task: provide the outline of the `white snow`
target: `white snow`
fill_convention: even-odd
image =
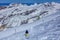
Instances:
[[[59,13],[60,9],[60,3],[54,3],[56,2],[48,3],[49,2],[45,3],[39,4],[36,3],[33,5],[28,6],[28,5],[17,4],[15,5],[16,4],[12,5],[6,7],[8,8],[1,10],[0,11],[0,26],[3,25],[5,25],[5,29],[4,30],[0,32],[0,40],[56,40],[60,40],[60,11]],[[30,31],[29,32],[29,37],[30,38],[26,39],[24,35],[26,30]]]

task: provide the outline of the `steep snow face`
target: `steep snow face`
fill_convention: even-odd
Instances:
[[[31,24],[22,25],[21,27],[16,27],[17,28],[9,29],[9,30],[0,33],[1,34],[3,33],[3,35],[0,36],[0,38],[2,38],[2,39],[0,39],[0,40],[13,40],[14,39],[14,40],[53,40],[54,38],[55,40],[59,40],[60,38],[59,37],[60,37],[60,34],[59,33],[60,33],[60,28],[59,25],[60,25],[60,12],[57,12],[53,14],[50,14],[50,15],[46,16],[43,18],[35,22],[31,23]],[[25,38],[24,34],[26,29],[29,30],[29,38],[27,39]],[[9,32],[9,34],[7,34]],[[3,35],[5,35],[4,37]],[[54,15],[54,17],[53,16]],[[59,32],[57,33],[57,32]],[[49,20],[48,19],[49,19]],[[7,35],[6,34],[7,34]]]
[[[16,4],[16,5],[11,5],[9,6],[7,8],[0,11],[0,28],[1,30],[0,30],[1,31],[0,34],[1,36],[0,37],[1,40],[18,40],[21,39],[21,40],[26,40],[24,36],[24,32],[25,32],[25,30],[27,30],[28,29],[30,33],[28,34],[32,36],[29,36],[29,39],[28,40],[48,40],[49,39],[50,40],[49,36],[50,37],[50,35],[53,35],[52,37],[54,37],[55,38],[54,36],[56,35],[53,35],[54,32],[53,32],[53,30],[56,30],[56,26],[59,26],[60,22],[59,21],[60,20],[60,12],[59,11],[60,11],[60,4],[59,3],[54,3],[53,1],[52,3],[35,4],[35,5],[26,6],[28,5]],[[59,40],[59,37],[57,36],[55,40],[58,39]],[[57,27],[57,29],[60,29]],[[50,39],[53,40],[53,38]],[[5,34],[7,34],[6,36]],[[16,37],[16,35],[18,36]],[[59,31],[58,31],[60,33]],[[50,32],[52,32],[50,33]],[[15,34],[15,33],[17,33]],[[40,34],[42,34],[40,35]],[[37,30],[38,29],[38,30]],[[50,31],[51,30],[51,31]],[[47,32],[48,32],[48,33]],[[52,34],[51,34],[52,33]],[[58,34],[57,34],[58,35]],[[46,36],[46,37],[45,36]],[[20,38],[19,38],[20,37]],[[57,38],[58,37],[58,38]],[[17,39],[16,39],[17,38]]]

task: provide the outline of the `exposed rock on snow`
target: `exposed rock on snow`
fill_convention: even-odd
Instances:
[[[0,22],[2,22],[2,24],[7,24],[7,27],[10,27],[12,25],[13,28],[13,25],[15,26],[14,24],[16,24],[18,26],[17,24],[19,24],[19,27],[21,24],[27,24],[27,23],[31,23],[36,21],[42,17],[47,16],[49,14],[53,13],[55,10],[60,9],[60,8],[57,8],[57,6],[59,6],[59,4],[58,3],[55,4],[53,1],[52,3],[36,4],[31,6],[26,6],[21,4],[19,5],[19,4],[13,4],[9,6],[13,6],[12,9],[10,8],[9,10],[8,8],[4,9],[5,11],[2,10],[3,12],[0,11],[0,15],[2,15],[0,16]],[[15,17],[17,17],[17,20],[19,21],[19,23],[18,22],[14,22],[14,21],[16,18]],[[18,17],[19,17],[19,20],[18,20]],[[58,5],[56,5],[56,4],[58,4]],[[8,9],[7,11],[6,9]],[[9,24],[10,26],[8,26]],[[51,12],[51,13],[48,13]],[[9,12],[11,12],[9,13]],[[10,21],[12,21],[10,22]],[[53,9],[53,10],[52,9]],[[12,10],[13,10],[13,11]],[[52,10],[52,11],[51,10]],[[13,23],[12,23],[13,22]]]

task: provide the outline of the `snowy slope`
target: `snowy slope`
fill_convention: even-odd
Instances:
[[[11,8],[7,8],[5,9],[0,11],[0,16],[1,14],[0,21],[0,26],[3,25],[5,25],[5,27],[0,33],[0,40],[60,40],[59,37],[60,39],[60,33],[59,35],[60,31],[60,20],[59,22],[60,18],[60,11],[59,13],[60,9],[60,4],[58,3],[51,2],[53,3],[49,3],[37,4],[29,6],[20,4],[21,5],[14,6]],[[29,39],[26,39],[24,36],[25,30],[29,30]]]
[[[54,34],[55,37],[55,34],[57,35],[59,35],[60,32],[58,30],[59,30],[59,27],[58,27],[60,23],[59,20],[60,16],[59,16],[60,14],[58,13],[58,15],[56,15],[57,13],[55,15],[55,17],[52,19],[52,18],[50,18],[50,17],[53,17],[50,15],[50,17],[48,16],[50,20],[47,21],[45,20],[45,22],[43,22],[41,21],[42,23],[39,23],[37,24],[37,22],[40,22],[40,20],[36,22],[33,23],[34,24],[24,25],[25,26],[19,27],[19,28],[15,28],[17,33],[14,32],[14,34],[11,35],[11,33],[10,32],[13,32],[12,30],[9,30],[9,31],[3,33],[3,35],[8,32],[8,35],[11,35],[11,36],[8,36],[6,35],[7,37],[5,38],[5,40],[8,40],[9,39],[9,40],[13,40],[14,39],[14,40],[18,40],[18,39],[25,40],[25,38],[24,38],[24,33],[27,28],[30,31],[30,35],[31,37],[28,40],[34,40],[34,39],[36,40],[40,38],[42,39],[44,36],[43,35],[47,35],[48,36],[48,34],[51,34],[49,35],[50,38],[50,35],[53,35],[54,31],[58,31],[59,33],[58,34],[56,33]],[[30,27],[29,25],[31,25]],[[52,37],[51,39],[53,39]],[[56,23],[54,24],[54,23]],[[22,29],[22,28],[24,28]],[[39,29],[37,30],[37,29]],[[47,33],[47,32],[49,32]],[[38,35],[38,34],[40,34]],[[39,35],[41,35],[39,36]],[[16,37],[16,36],[18,36]],[[4,40],[4,38],[3,39]],[[17,38],[15,39],[15,38]],[[47,18],[46,18],[47,19]],[[42,19],[43,20],[43,19]],[[50,33],[51,32],[51,33]],[[4,37],[4,36],[3,36]],[[42,37],[41,36],[42,36]],[[37,39],[36,38],[37,38]],[[1,40],[2,40],[2,39]]]

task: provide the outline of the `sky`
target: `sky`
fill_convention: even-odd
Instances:
[[[60,0],[0,0],[0,3],[38,3],[49,2],[59,2],[60,4]]]

